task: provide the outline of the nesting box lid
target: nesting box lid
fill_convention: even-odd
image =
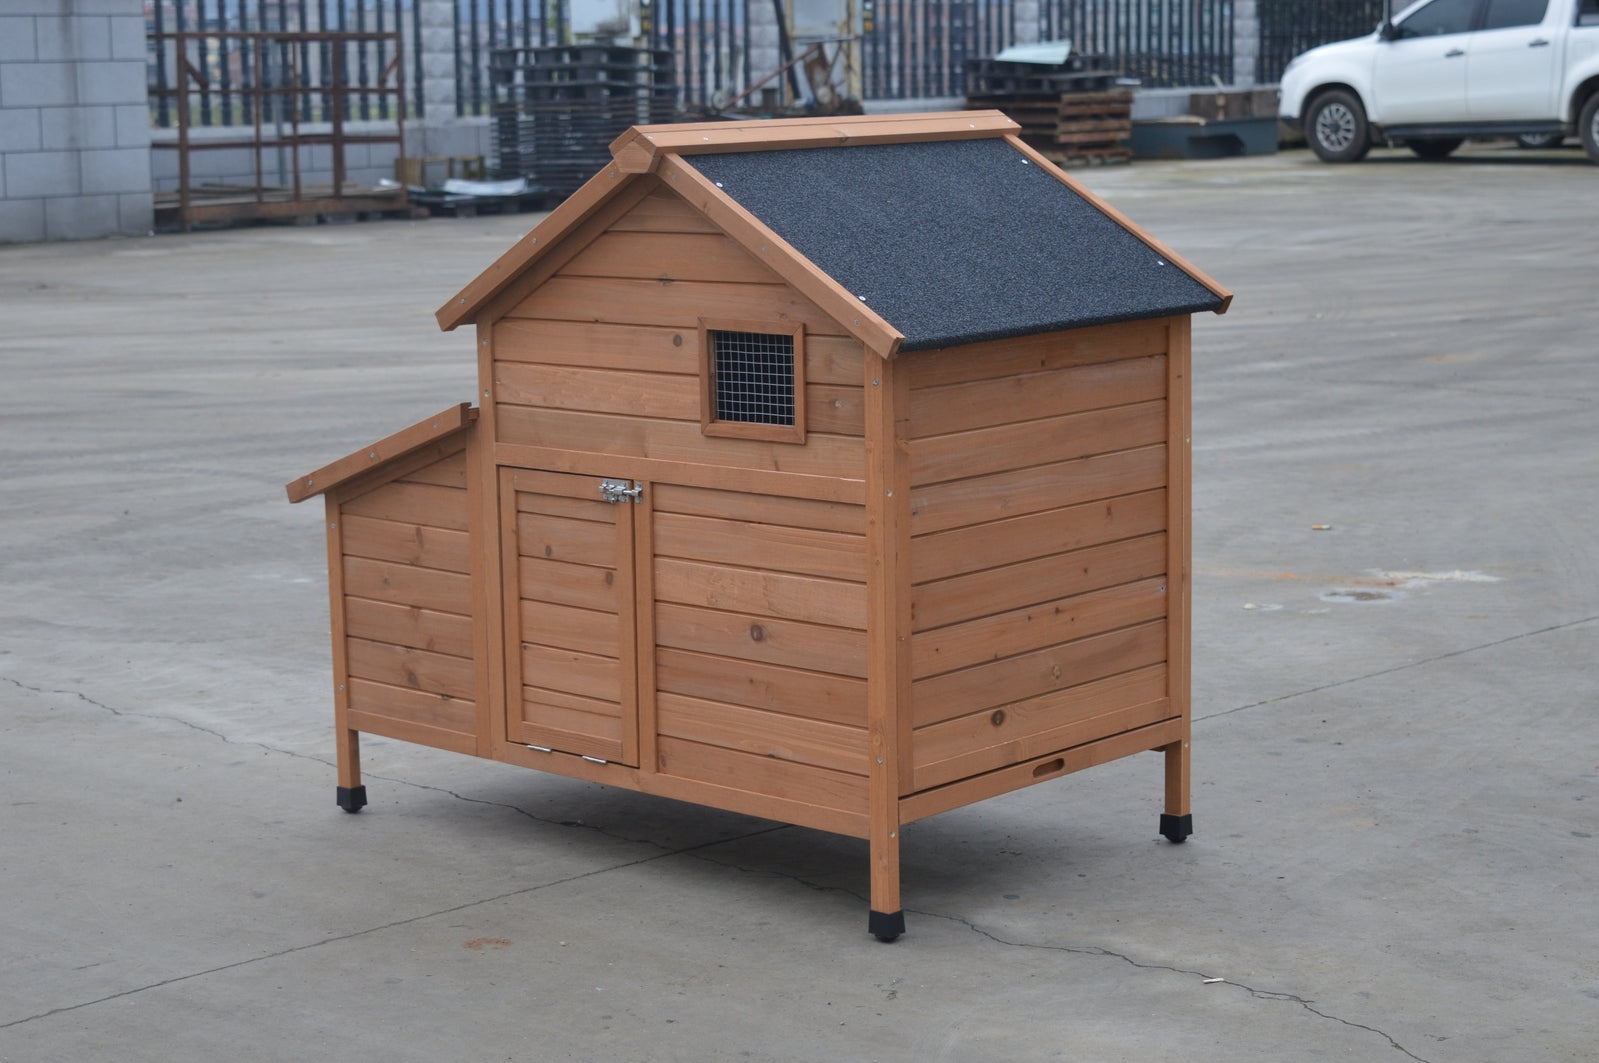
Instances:
[[[636,127],[611,145],[615,161],[437,313],[445,330],[471,319],[631,180],[653,173],[878,353],[937,348],[1100,324],[1226,309],[1232,295],[1023,143],[1009,118],[994,111]]]

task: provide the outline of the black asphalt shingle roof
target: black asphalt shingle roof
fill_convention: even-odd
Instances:
[[[1169,261],[1066,184],[1047,173],[1003,139],[985,139],[708,154],[684,160],[721,186],[722,190],[906,336],[901,350],[929,349],[1100,324],[1217,310],[1224,300]]]

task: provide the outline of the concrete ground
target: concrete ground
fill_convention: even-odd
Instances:
[[[1599,692],[1599,307],[1594,288],[1596,169],[1575,153],[1476,147],[1441,165],[1383,151],[1358,166],[1326,167],[1304,154],[1080,171],[1086,182],[1238,294],[1231,313],[1195,324],[1195,838],[1178,848],[1157,839],[1161,761],[1148,754],[917,823],[905,832],[906,937],[886,947],[867,935],[865,843],[391,742],[366,742],[368,811],[352,817],[335,808],[321,507],[287,505],[284,482],[473,393],[472,337],[436,332],[431,312],[536,220],[529,216],[246,230],[0,250],[0,1061],[125,1061],[1163,1061],[1423,1060],[1433,1063],[1594,1060],[1599,1052]]]

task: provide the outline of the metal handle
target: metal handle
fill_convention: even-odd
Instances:
[[[1458,49],[1452,49],[1443,54],[1445,58],[1452,58],[1461,56],[1465,54],[1464,50]]]

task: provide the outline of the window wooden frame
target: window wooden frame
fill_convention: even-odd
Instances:
[[[805,354],[803,325],[776,326],[771,322],[702,318],[698,321],[701,394],[701,430],[705,436],[734,438],[803,444],[806,438],[805,415]],[[793,398],[794,422],[791,426],[717,419],[716,387],[713,333],[732,332],[791,337],[793,350]]]

